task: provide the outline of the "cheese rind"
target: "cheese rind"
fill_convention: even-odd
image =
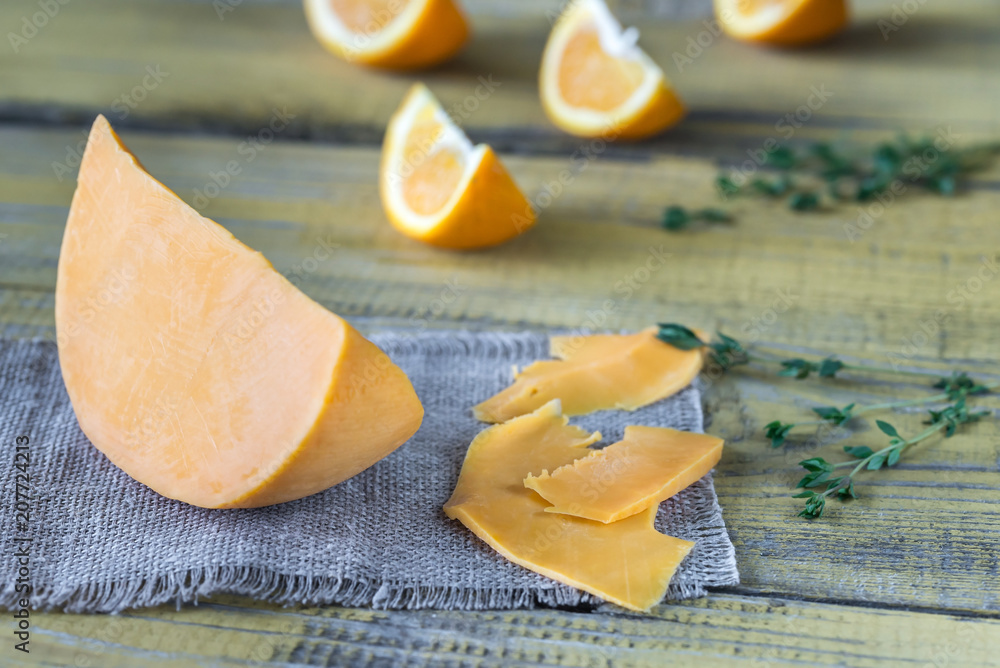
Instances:
[[[148,174],[123,145],[104,117],[98,117],[90,133],[68,219],[58,265],[55,313],[60,364],[68,393],[83,433],[120,469],[165,496],[203,507],[254,507],[292,500],[321,491],[367,468],[407,440],[419,427],[424,411],[405,373],[346,322],[314,302],[278,273],[262,255],[246,247],[221,226],[203,217]]]
[[[507,559],[533,571],[630,609],[647,610],[662,599],[672,576],[694,544],[659,533],[653,527],[655,507],[621,521],[607,525],[580,518],[546,512],[549,503],[523,486],[524,475],[569,464],[591,452],[586,448],[601,437],[568,424],[568,418],[561,414],[558,401],[552,401],[530,414],[485,429],[471,443],[453,494],[443,508],[448,517],[458,520]]]
[[[632,335],[601,335],[570,337],[552,337],[550,344],[552,355],[560,359],[534,362],[515,375],[515,382],[509,387],[473,408],[474,416],[483,422],[498,423],[531,412],[553,399],[560,399],[565,415],[581,415],[600,410],[618,409],[633,410],[675,394],[691,383],[703,366],[703,352],[699,349],[684,351],[656,339],[656,327]]]
[[[707,474],[720,460],[724,441],[711,436],[666,428],[627,426],[622,440],[552,471],[526,477],[522,483],[552,504],[546,512],[571,515],[606,523],[616,522],[656,506],[689,486]]]

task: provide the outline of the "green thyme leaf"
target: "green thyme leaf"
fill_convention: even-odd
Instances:
[[[882,420],[874,421],[879,430],[890,438],[888,445],[877,452],[867,446],[843,446],[843,452],[852,459],[834,464],[821,457],[812,457],[799,462],[806,473],[798,482],[795,498],[805,499],[805,506],[798,516],[816,520],[823,515],[828,497],[846,501],[857,498],[855,484],[857,476],[866,472],[896,466],[911,446],[938,434],[951,438],[963,424],[975,422],[992,415],[990,411],[969,409],[968,398],[1000,389],[1000,381],[981,383],[970,378],[964,372],[954,372],[950,376],[937,379],[934,387],[944,392],[918,400],[906,400],[859,406],[853,402],[841,408],[834,406],[816,406],[812,411],[823,420],[791,423],[775,420],[765,424],[764,433],[774,448],[783,446],[791,430],[799,426],[827,423],[842,425],[871,411],[915,406],[922,403],[940,403],[943,395],[953,402],[944,408],[928,410],[928,428],[912,438],[904,438],[892,424]],[[712,361],[726,370],[738,365],[751,363],[779,368],[780,375],[803,379],[815,374],[821,378],[830,378],[843,369],[851,369],[853,375],[897,373],[909,376],[925,377],[926,373],[918,371],[846,364],[831,355],[818,362],[798,358],[783,360],[749,350],[736,339],[718,331],[714,338],[706,342],[699,338],[693,330],[676,323],[660,323],[657,332],[658,339],[686,351],[705,346]],[[886,162],[890,164],[893,158],[887,154]]]
[[[853,403],[846,406],[842,409],[830,406],[824,407],[817,407],[812,409],[815,413],[825,420],[829,421],[836,425],[840,425],[852,418],[852,410],[856,404]]]
[[[727,212],[721,209],[715,208],[705,208],[696,212],[696,218],[705,222],[720,223],[727,223],[733,220],[732,216]]]
[[[719,176],[716,180],[716,186],[720,193],[720,194],[724,199],[739,194],[741,189],[729,176]]]
[[[942,377],[932,386],[938,389],[942,389],[948,396],[950,400],[954,401],[969,395],[977,395],[989,393],[989,388],[975,381],[968,376],[966,372],[959,372],[955,371],[950,377]]]
[[[826,497],[820,494],[815,494],[806,501],[805,507],[799,514],[799,516],[809,519],[819,519],[824,513]]]
[[[877,470],[881,468],[885,462],[887,455],[885,454],[877,454],[872,456],[869,460],[867,467],[868,470]]]
[[[670,231],[677,231],[685,228],[696,222],[716,223],[727,223],[732,221],[732,216],[723,210],[716,208],[708,208],[692,211],[676,205],[666,208],[662,221],[662,227]]]
[[[871,456],[873,453],[872,449],[866,446],[844,446],[844,451],[850,455],[858,459],[865,459]]]
[[[657,338],[661,341],[681,350],[691,350],[703,347],[706,344],[690,329],[674,323],[662,323],[658,325]]]
[[[820,198],[818,193],[814,192],[797,192],[792,194],[788,201],[789,206],[792,210],[799,211],[811,211],[819,209],[820,205]]]
[[[833,466],[831,465],[822,458],[812,458],[802,461],[798,464],[810,472],[825,471],[833,471]]]
[[[804,379],[808,377],[810,373],[818,370],[817,364],[799,358],[781,361],[780,363],[783,368],[777,375],[788,377],[793,377],[799,379]]]
[[[784,444],[787,434],[796,425],[792,424],[784,424],[779,421],[773,421],[765,426],[765,436],[770,439],[772,448],[776,448],[780,447]]]
[[[898,437],[899,435],[895,427],[888,423],[881,420],[876,420],[876,423],[879,429],[884,433],[892,437]]]
[[[798,159],[794,152],[790,148],[779,146],[767,154],[765,160],[765,164],[772,167],[783,170],[787,170],[795,167],[798,163]]]
[[[852,479],[848,485],[841,487],[837,492],[839,498],[843,501],[850,499],[854,499],[858,498],[855,492],[854,487],[854,483]]]
[[[823,360],[819,365],[818,374],[820,377],[827,378],[834,377],[836,373],[845,367],[844,363],[831,357]]]
[[[666,209],[662,223],[663,227],[669,230],[678,230],[687,226],[692,220],[690,215],[683,207],[677,206],[671,206]]]
[[[768,198],[788,197],[788,204],[794,211],[813,211],[821,208],[820,187],[824,187],[834,201],[868,202],[888,192],[897,197],[907,190],[923,189],[941,196],[952,196],[960,190],[963,179],[970,174],[990,167],[1000,151],[1000,142],[967,147],[949,146],[942,148],[935,144],[936,137],[909,137],[904,135],[890,141],[881,141],[869,147],[857,147],[849,151],[828,142],[816,142],[799,150],[786,146],[777,146],[766,152],[762,167],[777,174],[757,177],[745,184],[738,185],[731,174],[720,174],[716,179],[715,185],[723,199],[744,194],[753,194]],[[693,219],[679,224],[685,227]]]
[[[901,456],[902,452],[902,448],[897,447],[891,450],[888,454],[886,465],[890,467],[894,466],[899,460]]]

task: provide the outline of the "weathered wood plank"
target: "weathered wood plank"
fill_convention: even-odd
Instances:
[[[26,43],[0,49],[0,118],[87,123],[102,109],[113,121],[140,126],[255,133],[268,123],[276,107],[296,116],[284,135],[370,143],[379,141],[388,118],[415,77],[368,70],[343,63],[326,53],[309,35],[299,3],[240,3],[220,19],[211,2],[147,0],[122,6],[113,0],[92,0],[84,4],[68,3]],[[920,130],[947,122],[971,137],[998,133],[1000,84],[992,68],[1000,58],[1000,19],[991,0],[968,0],[924,4],[886,39],[876,22],[892,17],[894,0],[859,2],[850,32],[828,45],[794,53],[763,49],[710,35],[700,17],[676,21],[642,19],[643,46],[662,64],[692,111],[690,121],[655,141],[643,144],[645,151],[749,143],[770,135],[780,139],[791,129],[799,138],[843,129]],[[571,151],[579,142],[557,131],[545,118],[537,96],[537,68],[550,23],[542,12],[498,12],[479,2],[471,7],[476,38],[454,62],[420,75],[449,107],[469,103],[457,116],[474,137],[525,150]],[[33,0],[18,0],[0,5],[0,25],[17,34],[38,8]],[[809,102],[815,86],[831,93],[827,100],[811,99],[816,109],[800,131],[778,122]],[[486,102],[475,98],[482,76],[499,83]],[[633,1],[624,13],[640,19]]]
[[[894,204],[857,244],[841,236],[854,212],[800,216],[758,202],[742,202],[737,225],[671,236],[656,227],[656,217],[667,202],[697,205],[711,201],[712,166],[702,159],[659,158],[641,162],[595,161],[544,211],[538,229],[514,243],[483,253],[457,254],[434,250],[400,237],[385,223],[375,190],[376,150],[270,144],[204,209],[287,273],[300,272],[303,289],[328,307],[364,325],[536,328],[594,326],[638,328],[660,319],[677,320],[786,346],[807,342],[813,349],[842,351],[885,366],[904,338],[920,340],[922,324],[942,309],[947,317],[904,361],[917,365],[967,364],[972,370],[1000,375],[1000,363],[993,341],[1000,319],[995,283],[987,281],[962,304],[950,304],[948,293],[978,274],[984,253],[994,254],[1000,234],[992,218],[1000,193],[987,187],[952,200],[923,197]],[[843,442],[796,443],[786,451],[770,451],[760,432],[769,419],[806,417],[809,405],[849,403],[857,389],[839,382],[818,387],[793,381],[765,382],[749,374],[736,385],[717,383],[710,394],[714,431],[729,441],[717,484],[738,551],[745,590],[971,611],[1000,610],[1000,451],[992,422],[945,442],[929,442],[897,469],[868,477],[860,500],[814,525],[794,517],[798,502],[788,498],[802,459],[816,453],[835,457]],[[50,167],[79,136],[74,132],[3,128],[0,135],[0,232],[7,234],[0,251],[0,318],[11,335],[51,332],[52,291],[62,227],[73,179],[56,180]],[[172,138],[129,133],[125,136],[150,170],[189,200],[221,166],[238,156],[233,140]],[[510,158],[511,170],[529,189],[554,178],[566,163],[548,158]],[[917,396],[921,390],[887,383],[862,396]],[[645,262],[661,249],[670,255],[666,265],[648,272]],[[917,415],[892,418],[909,434],[919,428]],[[615,286],[628,276],[635,283],[630,295]],[[862,432],[849,443],[871,441],[872,434]],[[609,299],[616,308],[596,322]],[[325,246],[339,246],[323,261]],[[994,184],[996,170],[980,183]]]
[[[642,22],[644,45],[665,67],[693,111],[685,125],[649,143],[603,150],[545,211],[539,229],[518,242],[486,253],[453,255],[421,247],[392,233],[377,206],[375,150],[270,144],[250,161],[237,140],[126,135],[153,173],[192,202],[230,158],[240,161],[242,173],[202,208],[289,273],[299,272],[306,292],[364,327],[639,327],[665,317],[787,346],[805,342],[819,350],[842,350],[884,366],[892,358],[931,368],[960,363],[980,373],[1000,374],[994,339],[1000,320],[992,265],[1000,239],[995,223],[1000,169],[978,178],[969,196],[893,203],[856,244],[848,241],[843,227],[858,220],[854,209],[804,218],[760,203],[738,203],[738,226],[670,236],[655,228],[664,204],[710,204],[714,157],[730,160],[782,133],[775,124],[806,101],[812,86],[824,86],[834,94],[793,136],[873,139],[900,128],[919,130],[950,123],[965,142],[1000,132],[1000,81],[994,75],[1000,18],[989,0],[926,4],[886,41],[874,21],[891,13],[892,0],[858,3],[853,30],[828,46],[788,55],[717,39],[681,71],[671,57],[704,29],[699,20]],[[340,665],[662,665],[667,660],[705,665],[997,665],[993,653],[1000,642],[1000,441],[992,424],[979,425],[951,440],[925,443],[898,468],[865,478],[861,499],[814,524],[793,518],[799,503],[787,497],[800,459],[816,454],[834,458],[844,443],[874,443],[878,437],[864,431],[848,440],[797,438],[783,451],[770,451],[759,432],[766,420],[806,416],[811,405],[848,403],[858,391],[844,381],[817,386],[746,375],[710,387],[711,430],[729,441],[716,481],[745,582],[734,592],[661,608],[651,617],[545,611],[485,613],[385,612],[331,608],[287,611],[230,597],[199,608],[134,611],[118,618],[36,614],[31,665],[137,666]],[[296,117],[280,138],[313,137],[373,145],[411,78],[351,68],[324,54],[308,35],[297,3],[242,3],[219,22],[210,3],[152,0],[127,5],[97,0],[67,6],[18,52],[0,48],[0,118],[85,124],[101,109],[122,125],[256,134],[280,106]],[[551,158],[507,158],[517,178],[535,197],[570,164],[569,154],[585,145],[549,127],[538,106],[535,78],[552,2],[485,3],[469,2],[478,38],[456,62],[423,76],[449,106],[467,100],[483,74],[502,84],[462,122],[474,137],[525,153],[553,153]],[[83,137],[77,132],[0,129],[0,336],[51,335],[55,265],[73,179],[59,167]],[[147,65],[170,73],[123,117],[111,105],[143,83]],[[16,31],[36,3],[22,0],[0,4],[0,25]],[[914,606],[923,610],[886,610],[781,599],[781,595]],[[917,396],[922,390],[886,381],[863,397]],[[662,243],[669,264],[643,275],[644,264]],[[919,428],[917,414],[891,418],[907,434]],[[623,0],[623,14],[632,19],[652,3]],[[330,244],[338,246],[330,259],[309,263]],[[600,315],[607,299],[616,311]]]
[[[804,502],[790,497],[804,472],[796,463],[817,455],[833,462],[849,459],[841,450],[844,445],[868,445],[876,449],[887,446],[889,439],[864,420],[853,420],[844,430],[816,429],[799,431],[783,449],[772,450],[763,435],[763,425],[774,419],[810,421],[809,407],[820,405],[872,404],[890,397],[920,397],[926,390],[901,393],[901,385],[887,383],[876,393],[859,392],[853,383],[800,383],[741,375],[739,383],[720,382],[709,394],[712,433],[727,438],[725,455],[717,470],[716,486],[741,567],[741,591],[796,592],[803,596],[843,600],[865,600],[933,608],[1000,611],[1000,442],[997,425],[992,421],[970,426],[951,439],[936,438],[914,447],[894,469],[860,475],[857,481],[858,500],[843,504],[832,500],[822,520],[810,522],[796,517]],[[895,425],[902,434],[914,435],[925,429],[926,413],[914,411],[875,415]],[[993,398],[978,403],[995,411],[999,403]]]
[[[991,263],[1000,245],[1000,230],[993,216],[1000,203],[1000,166],[981,178],[975,191],[952,199],[917,194],[891,204],[855,242],[848,240],[844,225],[858,225],[858,209],[849,206],[827,213],[801,216],[778,204],[745,199],[733,204],[738,223],[674,235],[657,227],[665,205],[701,206],[717,202],[713,189],[714,166],[707,160],[665,157],[633,162],[592,159],[553,200],[545,188],[573,166],[568,160],[509,156],[508,166],[534,200],[545,205],[537,229],[513,243],[486,252],[458,254],[436,250],[401,237],[387,224],[379,204],[376,182],[378,151],[366,148],[336,148],[283,143],[271,143],[249,161],[239,153],[239,140],[170,138],[126,132],[126,138],[155,176],[272,260],[280,271],[299,277],[307,293],[346,317],[377,316],[418,325],[428,319],[484,326],[495,323],[572,328],[597,325],[636,328],[663,317],[785,344],[807,342],[815,348],[872,354],[998,360],[991,336],[1000,326],[1000,285]],[[0,287],[53,290],[62,227],[74,185],[71,172],[55,179],[53,167],[80,138],[79,132],[0,129],[0,234]],[[6,298],[8,320],[51,322],[46,300]],[[211,179],[233,159],[242,170],[216,198],[199,202],[199,194],[219,192]]]
[[[667,661],[699,666],[746,665],[835,666],[865,667],[946,665],[995,666],[995,649],[1000,640],[1000,619],[841,606],[828,604],[719,594],[702,600],[655,608],[652,615],[578,613],[542,610],[483,613],[455,612],[393,612],[336,608],[283,609],[230,597],[177,611],[170,607],[124,613],[120,617],[37,614],[31,655],[22,665],[66,664],[79,666],[282,665],[345,666],[663,666]]]

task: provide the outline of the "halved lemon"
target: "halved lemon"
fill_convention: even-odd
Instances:
[[[384,210],[392,224],[406,236],[434,245],[451,249],[476,249],[499,244],[524,232],[535,223],[535,214],[531,205],[489,146],[482,144],[474,146],[445,112],[430,91],[421,83],[413,86],[399,109],[390,121],[383,147],[380,177],[380,193]]]
[[[638,33],[635,28],[623,29],[602,0],[575,0],[567,6],[551,32],[543,56],[540,74],[540,90],[542,103],[550,119],[558,126],[569,133],[585,137],[637,139],[655,134],[679,121],[684,116],[684,107],[669,85],[662,69],[637,46]]]
[[[307,19],[313,34],[327,49],[347,61],[392,69],[416,69],[440,63],[453,55],[464,45],[469,33],[468,24],[463,13],[453,0],[304,0]]]
[[[785,46],[793,46],[821,41],[839,32],[847,24],[848,14],[845,0],[715,0],[714,4],[716,16],[723,29],[731,36],[741,40]]]

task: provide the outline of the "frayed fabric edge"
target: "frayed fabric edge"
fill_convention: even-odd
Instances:
[[[211,569],[196,569],[162,575],[155,579],[82,584],[77,586],[55,586],[39,587],[30,593],[31,609],[42,611],[58,610],[70,613],[117,613],[127,609],[149,607],[175,602],[179,606],[218,594],[238,594],[285,606],[304,605],[341,605],[349,607],[370,606],[375,609],[392,610],[440,609],[467,610],[527,609],[541,607],[589,606],[595,608],[606,605],[600,598],[563,585],[545,589],[514,589],[437,587],[414,584],[340,579],[281,574],[252,567],[220,567]],[[703,596],[708,592],[702,585],[671,583],[664,601],[691,599]],[[0,607],[12,610],[25,595],[6,585],[0,593]]]

